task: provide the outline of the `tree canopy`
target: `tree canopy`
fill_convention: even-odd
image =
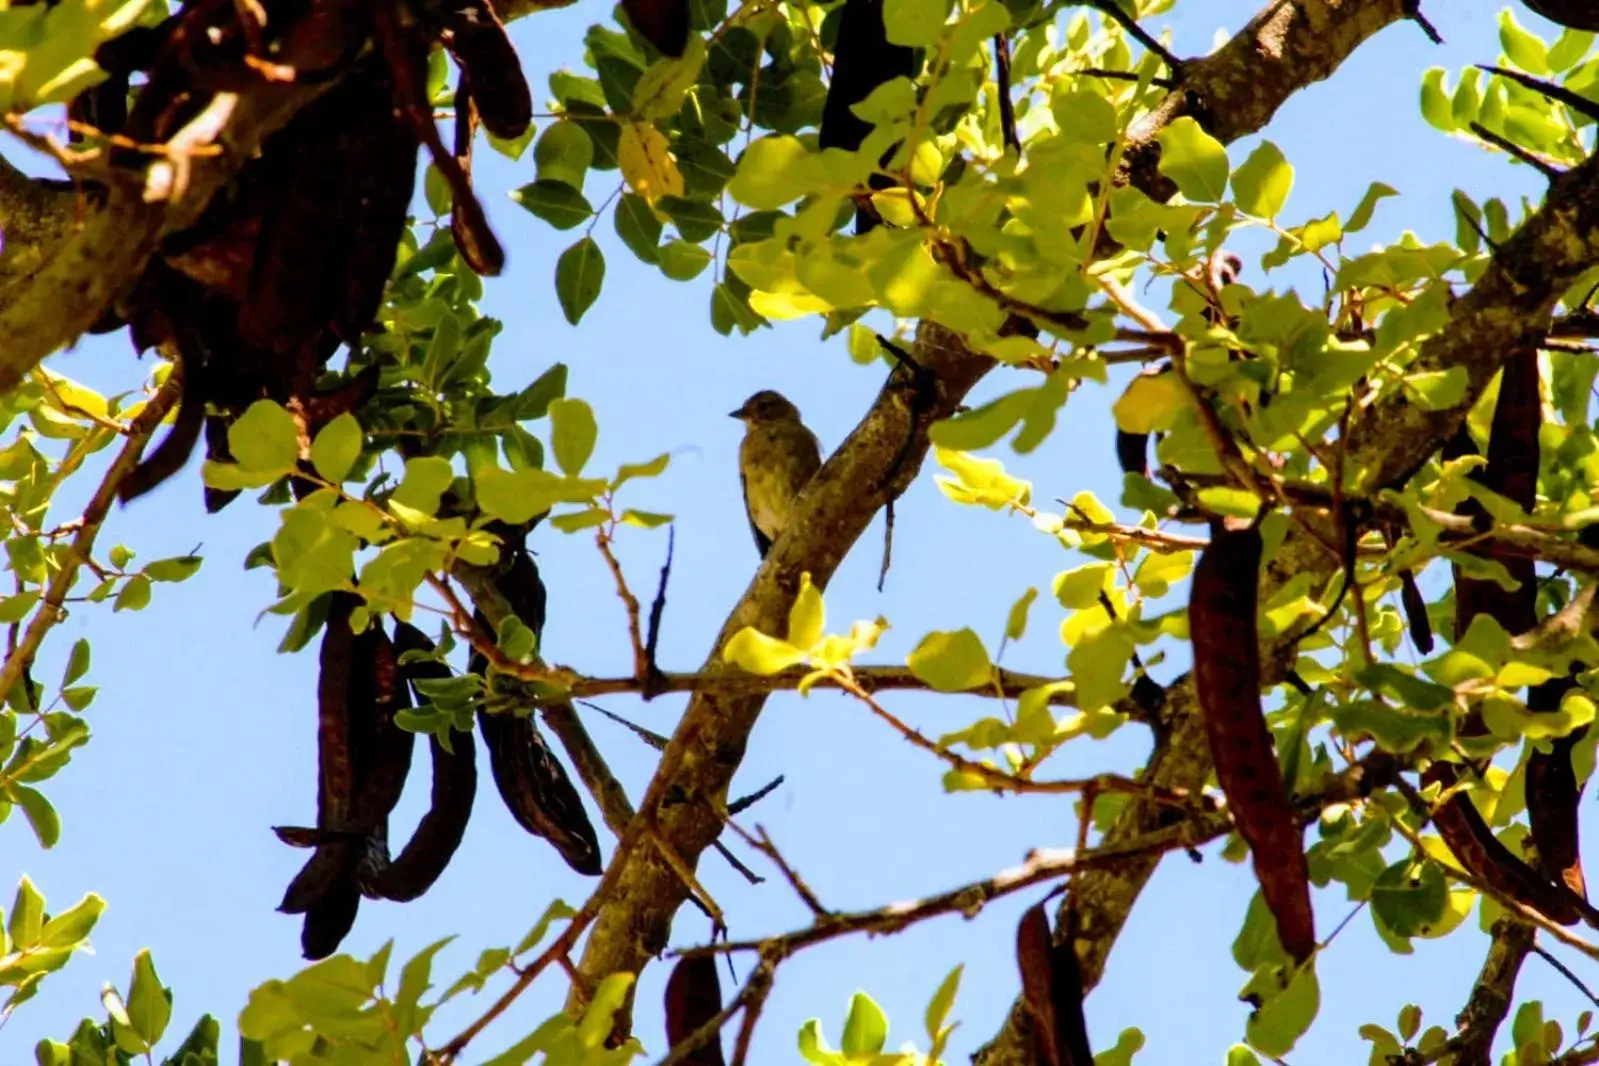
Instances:
[[[1391,174],[1348,204],[1300,203],[1294,160],[1272,138],[1286,111],[1393,34],[1442,39],[1415,0],[1275,0],[1192,56],[1160,30],[1198,0],[843,0],[833,3],[626,0],[539,86],[512,44],[557,15],[535,0],[14,1],[0,8],[0,400],[8,594],[1,601],[0,817],[27,824],[40,850],[75,847],[59,798],[107,741],[90,733],[127,678],[102,668],[106,621],[187,594],[220,561],[271,577],[250,606],[316,685],[284,700],[317,711],[285,717],[315,816],[224,829],[295,868],[277,909],[299,917],[303,970],[257,973],[245,1003],[212,1002],[194,981],[164,986],[153,942],[72,1032],[32,1028],[29,1000],[82,962],[107,899],[64,900],[24,855],[0,940],[0,1044],[45,1066],[115,1063],[724,1063],[794,1054],[812,1063],[1118,1064],[1193,1054],[1241,1066],[1357,1047],[1375,1063],[1599,1063],[1585,974],[1599,947],[1581,856],[1583,799],[1599,742],[1593,393],[1599,331],[1599,51],[1586,5],[1549,0],[1497,12],[1498,53],[1389,80],[1394,103],[1493,161],[1502,189],[1450,197],[1453,236],[1424,240],[1391,205],[1428,143],[1393,145]],[[753,350],[800,329],[848,355],[808,370],[836,401],[805,416],[838,428],[780,530],[730,525],[688,550],[675,504],[686,400],[709,384],[682,373],[633,420],[605,419],[599,372],[568,347],[609,324],[670,367],[642,289],[708,311],[710,332]],[[1026,837],[1028,852],[973,869],[951,831],[905,898],[856,898],[856,871],[761,827],[784,751],[762,749],[772,714],[820,716],[823,693],[896,750],[870,791],[846,774],[810,782],[878,805],[928,785]],[[1155,959],[1244,1001],[1229,1048],[1173,1040],[1157,1001],[1117,1032],[1094,1022],[1094,997],[1155,874],[1192,879],[1221,862],[1240,870],[1230,957]],[[895,953],[895,934],[966,919],[987,960],[824,1004],[795,1032],[771,1032],[786,980],[819,952]],[[501,804],[516,827],[499,844],[551,872],[490,913],[496,939],[452,944],[455,928],[394,920],[462,864],[462,848]],[[1358,937],[1397,957],[1439,941],[1468,946],[1476,973],[1448,1014],[1405,999],[1337,1034],[1326,1016],[1357,975],[1336,959]],[[140,512],[178,526],[186,493],[257,546],[144,560],[114,529]],[[969,613],[962,574],[1018,527],[1032,546],[1002,622]],[[495,292],[508,263],[547,279],[564,322],[540,325],[531,351]],[[956,551],[930,560],[895,507],[931,481]],[[562,582],[578,554],[601,576],[608,620],[595,640],[562,639],[562,620],[597,611]],[[479,197],[514,165],[513,200],[545,229],[536,242],[505,241]],[[81,359],[156,352],[138,388],[97,388]],[[139,652],[184,702],[185,653],[150,631]],[[756,929],[735,904],[751,886],[785,899],[791,921]],[[808,719],[786,741],[843,750],[857,735]],[[172,826],[217,815],[163,810],[138,791],[116,799]],[[701,605],[708,567],[734,591],[759,561],[730,610]],[[1557,1003],[1517,979],[1542,964],[1570,985]],[[1010,1009],[973,1014],[974,986]]]

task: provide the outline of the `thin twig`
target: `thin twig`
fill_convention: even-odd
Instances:
[[[181,375],[174,373],[129,422],[124,431],[128,439],[122,450],[113,461],[83,512],[68,551],[60,557],[59,567],[48,584],[41,602],[14,650],[7,657],[0,674],[0,698],[13,689],[33,660],[50,629],[64,619],[63,605],[82,567],[90,561],[95,543],[121,483],[136,468],[150,438],[181,395]]]

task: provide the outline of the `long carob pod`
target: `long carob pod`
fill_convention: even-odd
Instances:
[[[1563,884],[1580,898],[1588,898],[1580,853],[1579,810],[1585,783],[1577,780],[1572,761],[1572,751],[1588,732],[1589,726],[1584,725],[1570,733],[1552,740],[1550,752],[1533,751],[1526,766],[1525,787],[1532,836],[1540,870],[1546,877]],[[1558,711],[1563,696],[1578,686],[1573,678],[1553,678],[1530,689],[1527,696],[1527,708],[1534,713]]]
[[[1296,961],[1305,962],[1317,948],[1302,830],[1283,781],[1261,705],[1257,617],[1258,583],[1263,545],[1256,527],[1234,528],[1225,520],[1213,522],[1210,543],[1202,552],[1193,576],[1189,613],[1194,652],[1195,687],[1216,772],[1238,830],[1248,845],[1267,906],[1275,920],[1281,944]]]
[[[478,725],[490,754],[491,769],[501,796],[513,817],[526,831],[549,840],[573,870],[596,877],[602,870],[597,836],[576,788],[538,730],[531,713],[525,716],[506,711],[478,714]],[[546,592],[535,563],[523,545],[511,536],[506,547],[512,559],[494,584],[520,620],[541,638],[546,616]],[[470,668],[486,675],[487,663],[474,653]],[[479,612],[475,620],[480,631],[491,631],[488,619]]]
[[[1566,865],[1554,869],[1540,858],[1540,871],[1503,846],[1464,791],[1453,790],[1460,778],[1459,764],[1437,759],[1422,774],[1423,785],[1436,785],[1449,795],[1433,810],[1433,820],[1443,840],[1466,870],[1497,892],[1568,926],[1583,921],[1599,925],[1599,914],[1568,885]],[[1479,482],[1530,511],[1535,504],[1538,466],[1538,373],[1535,349],[1516,352],[1506,362],[1490,432],[1487,464],[1472,474]],[[1520,585],[1509,592],[1491,581],[1466,578],[1456,565],[1455,641],[1461,640],[1477,613],[1489,614],[1512,636],[1536,626],[1536,573],[1530,560],[1508,557],[1501,559]],[[1549,775],[1548,785],[1560,786],[1560,767],[1541,760],[1538,770],[1528,767],[1527,798],[1535,843],[1541,833],[1557,863],[1576,863],[1578,851],[1575,837],[1577,792],[1573,778],[1568,788],[1543,796],[1534,794],[1533,778]],[[1475,447],[1464,427],[1444,448],[1445,459],[1474,454]],[[1463,735],[1479,735],[1486,729],[1475,712],[1461,726]],[[1558,706],[1558,690],[1529,694],[1529,707],[1553,699]],[[1474,499],[1457,510],[1487,519],[1487,514]],[[1565,773],[1571,773],[1568,752]],[[1574,876],[1581,883],[1580,864]]]
[[[446,749],[436,736],[431,738],[432,785],[430,806],[405,846],[387,865],[372,876],[370,888],[378,895],[389,900],[407,901],[420,897],[438,880],[462,842],[474,803],[477,779],[475,743],[472,732],[452,731],[449,739],[453,751]],[[408,651],[432,652],[435,646],[419,629],[405,622],[395,622],[395,648],[402,657]],[[401,664],[401,674],[414,686],[417,681],[448,679],[450,668],[436,661],[420,660]],[[420,704],[424,698],[419,690],[415,697]]]
[[[318,691],[318,829],[337,829],[345,822],[354,799],[355,773],[351,740],[351,678],[362,666],[349,620],[358,598],[344,593],[332,593],[321,649]],[[302,931],[302,949],[307,958],[321,958],[331,953],[353,925],[360,897],[347,842],[333,841],[316,845],[316,851],[290,884],[277,910],[287,914],[306,914]],[[299,845],[305,831],[274,829],[285,842]]]
[[[478,725],[490,756],[491,769],[498,789],[507,808],[521,828],[550,842],[574,871],[596,877],[603,871],[597,836],[580,797],[561,763],[555,758],[530,715],[525,716],[509,711],[493,713],[484,711],[478,715]],[[474,655],[472,669],[481,670],[487,666],[481,657]],[[487,625],[480,615],[479,625]]]
[[[278,828],[279,839],[297,846],[314,846],[315,853],[289,888],[280,910],[307,913],[301,944],[308,958],[322,958],[336,949],[354,919],[357,906],[349,905],[349,892],[378,896],[371,882],[387,865],[386,834],[388,817],[397,804],[409,772],[416,735],[397,726],[394,714],[410,705],[409,690],[399,673],[395,646],[375,621],[361,634],[348,636],[350,615],[359,599],[335,592],[323,649],[348,642],[347,669],[328,674],[326,661],[318,693],[322,707],[319,750],[329,757],[323,786],[349,784],[343,794],[325,793],[316,829]]]
[[[898,77],[914,77],[918,71],[915,50],[888,41],[884,20],[884,0],[845,0],[839,13],[833,53],[832,77],[826,96],[819,131],[820,148],[837,148],[852,152],[859,150],[873,126],[853,112],[853,107],[865,100],[876,88]],[[866,196],[858,197],[855,233],[866,234],[882,220]],[[895,182],[885,175],[873,173],[868,183],[872,190],[892,188]],[[891,147],[879,162],[886,166],[895,149]]]
[[[1018,924],[1016,953],[1022,980],[1022,1002],[1033,1019],[1034,1060],[1044,1066],[1092,1066],[1094,1060],[1082,1007],[1083,990],[1079,963],[1069,928],[1058,943],[1053,941],[1044,905],[1040,902],[1027,910]]]
[[[716,955],[696,955],[683,957],[674,967],[669,977],[664,994],[665,1021],[668,1049],[677,1048],[707,1024],[714,1020],[723,1009]],[[680,1060],[686,1066],[724,1066],[725,1062],[719,1033],[713,1033],[707,1041]]]

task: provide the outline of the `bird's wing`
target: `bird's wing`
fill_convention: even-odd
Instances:
[[[753,537],[755,541],[759,555],[764,559],[772,543],[771,539],[762,532],[756,522],[750,503],[749,489],[746,475],[741,464],[740,474],[741,486],[747,516]]]

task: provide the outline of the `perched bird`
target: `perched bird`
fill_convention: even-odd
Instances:
[[[764,558],[770,546],[787,527],[794,501],[822,464],[817,438],[806,428],[796,407],[780,393],[768,389],[755,394],[730,415],[744,422],[747,432],[740,446],[739,463],[746,510],[759,553]]]

